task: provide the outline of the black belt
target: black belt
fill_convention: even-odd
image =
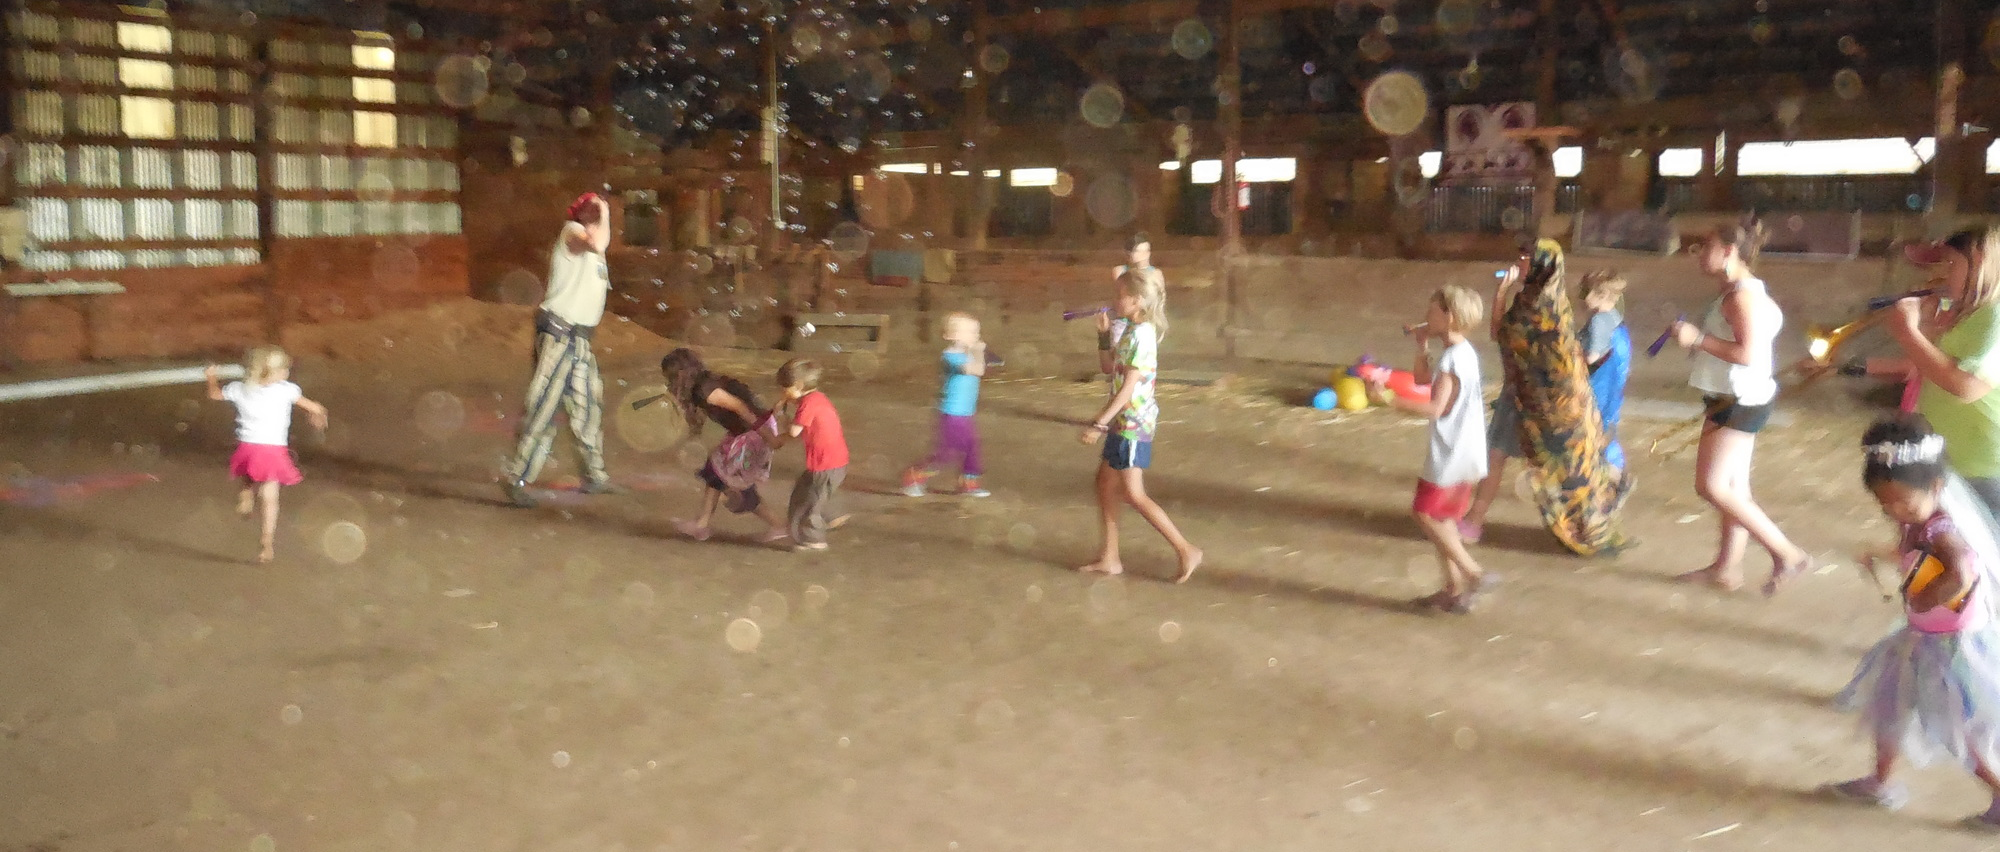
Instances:
[[[561,337],[573,336],[590,341],[594,333],[594,326],[584,326],[573,324],[558,317],[548,310],[541,310],[537,312],[535,324],[538,332]]]

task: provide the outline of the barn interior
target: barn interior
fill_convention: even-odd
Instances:
[[[1705,307],[1716,287],[1680,249],[1719,225],[1754,216],[1773,233],[1757,269],[1786,313],[1783,360],[1805,355],[1808,329],[1852,321],[1868,299],[1921,285],[1900,249],[2000,215],[2000,6],[1990,0],[669,0],[156,0],[122,3],[10,0],[0,41],[0,391],[240,360],[248,346],[282,344],[333,426],[293,438],[308,481],[288,492],[279,563],[260,567],[225,476],[232,416],[192,384],[0,401],[0,789],[0,850],[197,849],[1299,849],[1363,843],[1387,849],[1986,847],[1951,824],[1984,798],[1948,766],[1913,777],[1920,801],[1900,815],[1841,808],[1810,792],[1865,768],[1866,744],[1826,702],[1896,613],[1856,578],[1852,550],[1890,530],[1859,482],[1854,441],[1887,392],[1843,379],[1797,389],[1760,445],[1759,494],[1823,567],[1773,603],[1668,584],[1709,545],[1714,513],[1693,494],[1683,423],[1701,410],[1681,357],[1636,360],[1624,437],[1642,483],[1626,522],[1641,544],[1614,559],[1580,560],[1550,542],[1526,499],[1506,498],[1485,549],[1509,583],[1491,612],[1443,623],[1397,605],[1436,576],[1404,500],[1423,451],[1423,425],[1385,410],[1322,411],[1309,400],[1361,355],[1406,361],[1405,325],[1444,283],[1486,291],[1527,236],[1559,240],[1571,272],[1618,268],[1635,340]],[[705,440],[663,410],[624,405],[660,390],[659,357],[684,344],[768,393],[777,364],[803,353],[824,361],[854,449],[856,525],[823,557],[677,537],[668,519],[692,512]],[[1132,577],[1077,576],[1097,535],[1089,453],[1073,434],[1101,399],[1093,329],[1061,314],[1105,304],[1131,235],[1146,234],[1170,293],[1159,496],[1214,561],[1187,587],[1158,582],[1168,554],[1155,538],[1131,548]],[[493,482],[513,442],[551,250],[570,199],[592,190],[610,199],[610,312],[598,336],[617,497],[585,499],[561,454],[541,510],[505,508]],[[902,499],[896,477],[930,439],[941,319],[954,310],[976,315],[1003,364],[985,382],[992,499]]]

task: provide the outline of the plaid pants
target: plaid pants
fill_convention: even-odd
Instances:
[[[536,341],[536,368],[526,396],[526,406],[514,459],[506,473],[512,482],[534,482],[552,451],[555,434],[554,419],[558,403],[562,405],[581,452],[586,480],[599,482],[607,478],[604,460],[602,418],[602,383],[589,339],[572,334],[560,335],[538,330]]]

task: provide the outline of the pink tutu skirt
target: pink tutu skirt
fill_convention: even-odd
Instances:
[[[243,443],[238,445],[230,460],[230,473],[233,478],[248,480],[253,483],[275,482],[287,486],[298,484],[303,478],[295,464],[288,446]]]

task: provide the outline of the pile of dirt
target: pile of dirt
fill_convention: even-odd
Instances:
[[[369,319],[287,327],[282,344],[296,357],[350,364],[485,362],[521,363],[531,357],[535,308],[462,299],[416,309],[386,313]],[[608,314],[595,333],[592,348],[601,362],[617,362],[658,357],[678,345],[645,329],[623,317]]]

